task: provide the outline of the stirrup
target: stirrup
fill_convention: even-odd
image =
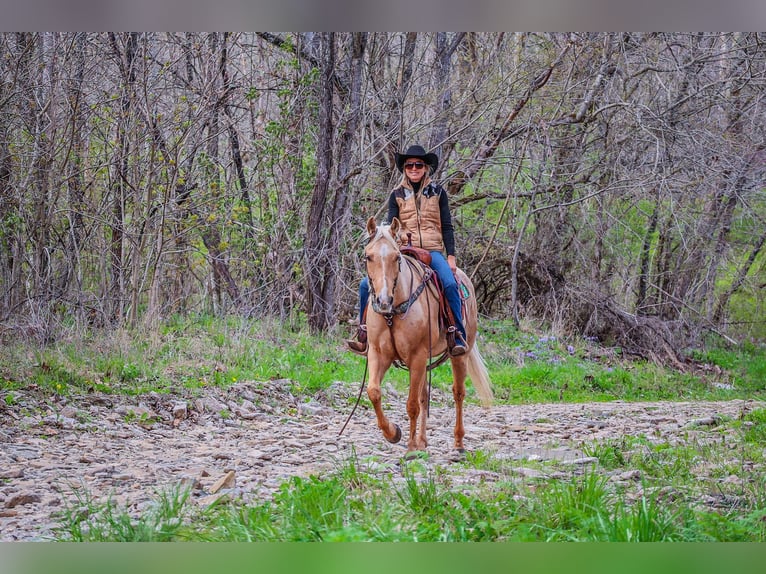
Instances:
[[[446,335],[448,350],[452,357],[464,355],[467,351],[467,347],[462,336],[457,332],[456,327],[453,325],[447,329],[447,335]]]
[[[366,342],[362,343],[358,341],[351,340],[347,340],[346,343],[349,349],[353,352],[362,356],[366,356],[367,354],[368,346]]]
[[[368,348],[367,337],[367,329],[365,324],[360,324],[358,327],[356,340],[351,339],[346,341],[347,345],[351,351],[366,357]]]

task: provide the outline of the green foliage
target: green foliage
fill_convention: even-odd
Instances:
[[[662,443],[651,446],[632,460],[634,464],[650,476],[660,480],[672,482],[691,478],[690,469],[691,465],[696,462],[695,458],[697,454],[686,446],[676,446],[666,443]]]
[[[682,373],[645,361],[636,361],[623,358],[618,348],[601,347],[589,340],[565,339],[514,328],[510,321],[484,321],[479,339],[483,357],[488,362],[496,397],[505,402],[515,403],[536,402],[569,402],[623,400],[721,400],[756,397],[766,392],[766,352],[760,347],[745,345],[735,350],[710,344],[707,349],[690,351],[689,355],[694,361],[719,365],[723,372],[715,378],[695,373]]]
[[[755,409],[744,416],[745,429],[744,440],[747,442],[753,443],[759,445],[766,443],[766,409]]]
[[[89,382],[85,377],[54,360],[49,361],[45,360],[40,360],[33,368],[30,380],[31,383],[43,389],[48,390],[56,394],[63,395],[70,393],[74,389],[87,389]]]
[[[159,493],[154,502],[135,519],[125,509],[121,509],[111,498],[103,502],[94,501],[88,492],[77,490],[73,492],[75,502],[67,502],[64,508],[58,515],[59,525],[56,531],[59,539],[77,542],[162,542],[183,540],[192,530],[185,524],[192,508],[187,505],[190,490],[179,486],[166,492]]]
[[[629,507],[619,504],[611,516],[599,516],[599,523],[604,541],[617,542],[662,542],[679,540],[683,538],[676,515],[654,497],[649,499],[642,497],[635,504]]]
[[[574,529],[590,531],[593,527],[591,523],[605,512],[611,501],[609,492],[606,487],[606,477],[594,472],[590,472],[572,481],[560,482],[554,482],[542,492],[537,502],[540,508],[539,516],[543,519],[537,527],[543,532],[546,540],[567,540],[570,536],[569,532]]]
[[[20,358],[27,353],[26,345],[6,346],[0,349],[0,358],[6,358],[3,377],[0,381],[2,388],[23,387],[32,383],[56,393],[93,390],[131,394],[150,392],[166,392],[181,385],[191,388],[211,386],[227,386],[239,381],[285,379],[291,380],[296,393],[312,394],[336,381],[353,381],[362,379],[364,364],[360,359],[343,350],[341,337],[315,338],[302,328],[296,331],[277,323],[251,321],[233,318],[221,319],[203,315],[195,318],[173,318],[159,327],[157,333],[148,335],[142,331],[116,333],[94,339],[64,342],[39,349],[31,366]]]
[[[471,452],[467,452],[465,456],[465,465],[474,468],[483,470],[498,471],[501,466],[495,457],[490,452],[479,449]]]
[[[766,349],[761,345],[755,345],[751,343],[746,343],[736,348],[729,346],[719,346],[714,341],[702,349],[696,349],[690,352],[691,357],[703,364],[718,366],[725,374],[718,377],[723,381],[747,392],[761,392],[766,390]]]
[[[506,481],[457,490],[438,469],[411,463],[384,473],[368,469],[353,455],[334,472],[324,476],[291,477],[268,499],[253,505],[225,496],[207,507],[190,504],[189,492],[180,488],[158,494],[156,502],[136,514],[120,508],[110,500],[99,503],[80,491],[58,516],[58,539],[78,541],[170,541],[174,540],[263,541],[599,541],[645,542],[672,541],[766,541],[763,477],[759,475],[758,497],[745,499],[725,514],[698,507],[698,495],[692,488],[687,496],[668,497],[648,479],[639,485],[638,496],[626,496],[597,468],[556,479],[535,479],[510,485]],[[683,457],[681,465],[689,465],[693,457]],[[510,468],[494,465],[501,472],[513,472]]]
[[[294,541],[321,541],[325,533],[331,533],[343,528],[348,509],[345,503],[347,499],[347,490],[343,483],[335,476],[325,481],[313,476],[306,479],[295,477],[291,478],[274,497],[274,504],[278,511],[273,513],[273,518],[284,533],[287,540]]]
[[[93,390],[110,393],[168,392],[179,386],[194,388],[231,385],[239,381],[289,380],[294,393],[310,396],[338,381],[360,381],[364,374],[365,360],[344,350],[343,339],[351,334],[338,331],[322,336],[313,336],[303,322],[292,324],[202,314],[195,316],[173,316],[151,333],[141,330],[62,337],[61,342],[35,349],[19,342],[0,347],[0,388],[22,388],[33,383],[46,390],[58,393]],[[510,403],[607,401],[614,400],[727,400],[737,398],[757,398],[766,394],[766,355],[761,348],[750,344],[738,349],[712,346],[691,352],[689,356],[701,366],[697,373],[680,373],[648,362],[623,359],[618,350],[600,347],[587,340],[568,340],[515,329],[510,322],[487,321],[480,334],[478,343],[488,367],[497,402]],[[433,371],[433,386],[448,391],[451,386],[451,367],[447,363]],[[390,368],[385,380],[400,389],[406,388],[408,372]],[[468,400],[476,399],[469,383]]]
[[[760,509],[748,513],[744,516],[739,516],[733,513],[705,512],[695,514],[692,519],[687,520],[686,526],[689,538],[694,537],[701,541],[715,541],[744,542],[756,540],[764,540],[766,536],[764,522],[766,518],[766,511]]]
[[[585,445],[582,450],[585,456],[597,458],[601,467],[611,470],[618,468],[624,467],[626,463],[626,457],[625,453],[626,447],[626,442],[624,438],[621,440],[611,439],[601,442],[596,442]]]

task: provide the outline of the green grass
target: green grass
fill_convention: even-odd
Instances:
[[[689,350],[687,354],[700,365],[696,372],[683,373],[648,362],[624,359],[619,349],[603,348],[588,340],[564,340],[544,334],[519,331],[508,322],[487,321],[482,327],[480,338],[482,353],[489,366],[496,397],[502,402],[513,403],[605,401],[615,400],[638,401],[667,400],[727,400],[737,398],[756,398],[766,396],[766,347],[747,344],[737,349],[714,345],[706,349]]]
[[[93,500],[87,493],[75,492],[58,516],[57,539],[84,541],[258,540],[271,541],[766,541],[766,409],[754,409],[735,420],[722,420],[700,429],[690,428],[682,444],[658,442],[656,436],[626,436],[579,445],[584,454],[597,460],[591,467],[574,469],[556,461],[514,461],[477,449],[446,470],[424,458],[390,465],[350,458],[329,475],[291,478],[270,498],[257,504],[225,499],[209,507],[198,506],[192,494],[179,488],[157,494],[155,503],[138,511],[120,507],[114,500]],[[152,332],[63,333],[56,343],[39,349],[14,340],[0,347],[0,408],[15,406],[19,395],[33,391],[47,395],[97,392],[134,394],[229,386],[238,382],[283,379],[292,394],[307,400],[338,381],[357,384],[363,375],[364,359],[345,351],[343,341],[351,333],[341,329],[324,336],[311,336],[305,328],[292,329],[273,322],[229,318],[175,318]],[[647,362],[626,360],[617,349],[604,349],[587,340],[561,340],[544,334],[520,331],[503,322],[486,322],[479,339],[498,403],[548,402],[764,399],[765,349],[752,344],[737,348],[714,346],[687,352],[701,366],[695,374],[683,374]],[[497,479],[456,485],[453,473],[463,468],[485,470]],[[452,381],[448,364],[434,370],[433,385],[448,391]],[[401,390],[406,388],[407,372],[391,368],[386,380]],[[539,472],[540,479],[516,471],[521,465]],[[476,400],[469,386],[469,400]]]
[[[134,516],[110,500],[99,503],[81,495],[58,514],[57,541],[165,541],[188,540],[221,541],[423,541],[624,541],[633,542],[686,541],[766,541],[763,473],[755,497],[742,496],[736,506],[726,510],[710,510],[697,504],[699,493],[691,490],[671,496],[656,476],[648,476],[627,494],[596,469],[570,475],[565,478],[484,484],[470,490],[456,489],[445,474],[413,464],[383,475],[366,469],[364,464],[352,457],[335,472],[322,477],[292,477],[269,499],[253,505],[225,498],[210,507],[196,505],[187,492],[177,489],[158,494],[154,504]],[[682,466],[695,457],[683,457]]]
[[[29,347],[25,341],[10,341],[0,349],[0,391],[36,386],[46,392],[61,394],[95,391],[130,394],[153,392],[167,393],[179,388],[225,387],[238,381],[288,379],[295,394],[312,395],[336,381],[361,381],[365,360],[345,350],[343,340],[351,334],[340,328],[323,336],[311,336],[306,328],[287,328],[274,321],[205,317],[175,317],[151,332],[135,331],[94,332],[85,334],[63,332],[57,343],[41,348]],[[478,340],[489,369],[497,401],[505,403],[665,400],[720,400],[766,397],[766,350],[751,343],[736,349],[717,346],[687,352],[700,366],[696,373],[682,373],[644,361],[633,361],[623,358],[618,349],[601,348],[587,340],[562,340],[552,336],[517,330],[508,322],[485,321]],[[447,363],[433,371],[433,385],[448,390],[451,384],[451,369]],[[399,388],[406,388],[407,372],[391,368],[386,379]],[[473,390],[469,385],[469,399],[473,399]]]
[[[743,417],[743,426],[745,430],[745,441],[753,444],[757,446],[766,443],[766,409],[758,409],[750,412]]]
[[[111,499],[101,502],[93,500],[87,491],[73,490],[73,501],[66,504],[63,510],[58,513],[59,525],[56,530],[57,537],[62,540],[100,542],[112,541],[135,542],[162,542],[182,540],[187,537],[196,538],[197,534],[186,524],[194,511],[188,503],[189,491],[179,486],[168,491],[159,492],[151,505],[136,517],[121,508]]]
[[[371,464],[353,454],[338,463],[335,470],[321,476],[293,477],[282,483],[273,496],[247,503],[241,499],[224,497],[209,506],[197,503],[190,491],[177,487],[157,494],[153,503],[138,511],[117,505],[111,498],[100,502],[77,490],[55,516],[57,541],[327,541],[427,541],[560,541],[686,542],[725,541],[766,542],[766,470],[762,443],[752,446],[750,432],[765,419],[764,410],[755,410],[741,420],[722,420],[718,426],[701,430],[700,437],[683,445],[652,441],[650,437],[630,436],[589,443],[582,450],[599,461],[582,469],[553,460],[535,462],[541,476],[518,475],[517,466],[529,467],[534,463],[495,457],[495,452],[476,450],[448,469],[421,459],[389,465]],[[461,473],[476,469],[491,470],[497,479],[460,482]],[[744,480],[730,483],[721,479],[733,473]],[[725,441],[716,440],[724,431],[730,437]]]
[[[111,393],[138,394],[149,392],[170,392],[179,387],[196,388],[211,386],[224,387],[243,380],[290,379],[295,393],[312,394],[338,380],[361,380],[363,362],[343,350],[341,335],[317,337],[287,329],[276,323],[201,317],[196,320],[173,320],[152,333],[119,331],[61,338],[59,342],[44,348],[31,350],[25,342],[11,342],[0,349],[0,389],[20,388],[35,385],[45,391],[60,394],[94,391]]]

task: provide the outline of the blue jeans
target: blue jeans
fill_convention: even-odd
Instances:
[[[455,321],[455,327],[462,336],[464,341],[467,341],[465,330],[462,320],[462,301],[459,294],[457,282],[452,272],[446,259],[441,252],[435,251],[430,252],[432,258],[431,267],[437,274],[443,287],[446,299],[452,311]],[[360,283],[359,290],[359,299],[360,303],[359,316],[360,326],[364,321],[364,312],[369,300],[369,282],[367,277],[365,276]]]

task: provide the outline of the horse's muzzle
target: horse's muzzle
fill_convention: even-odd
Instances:
[[[393,296],[389,297],[376,297],[377,307],[376,311],[383,314],[387,313],[391,313],[393,309]]]

